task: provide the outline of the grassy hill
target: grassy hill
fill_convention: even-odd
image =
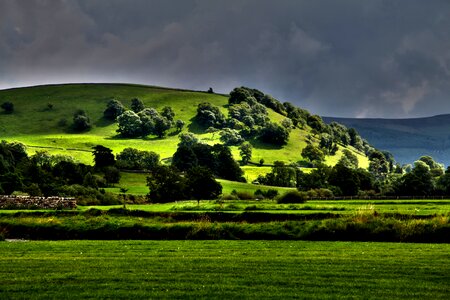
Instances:
[[[393,154],[396,160],[402,163],[412,163],[421,156],[426,155],[430,155],[438,161],[446,165],[450,165],[450,114],[422,118],[400,119],[367,119],[345,118],[323,117],[324,121],[328,123],[334,121],[356,129],[362,137],[370,141],[371,144],[380,149],[387,150]]]
[[[183,90],[130,84],[66,84],[64,85],[51,85],[0,90],[0,102],[11,101],[14,105],[14,114],[0,114],[0,138],[9,141],[18,141],[24,143],[28,148],[29,155],[39,150],[45,150],[52,154],[62,154],[71,155],[83,163],[92,164],[91,147],[99,144],[112,149],[116,155],[127,147],[153,151],[159,153],[163,161],[168,161],[176,150],[179,141],[178,134],[174,129],[169,131],[167,137],[162,139],[151,136],[145,139],[137,138],[123,138],[117,135],[117,123],[103,119],[103,113],[109,100],[114,98],[120,101],[129,109],[132,98],[140,98],[147,107],[152,107],[158,110],[165,106],[171,106],[176,114],[175,119],[182,119],[186,124],[184,132],[190,131],[198,135],[199,139],[206,143],[213,144],[219,142],[219,134],[204,133],[193,120],[199,103],[206,101],[220,107],[224,114],[227,114],[228,95],[212,94],[204,92]],[[286,146],[280,147],[253,141],[253,156],[252,161],[258,162],[262,157],[267,165],[277,160],[288,162],[296,162],[302,159],[301,151],[306,145],[306,136],[311,133],[309,127],[304,130],[298,128],[292,130],[289,141]],[[85,133],[72,133],[69,129],[74,112],[79,109],[85,110],[94,125],[92,129]],[[270,171],[269,167],[250,166],[244,167],[248,181],[254,180],[259,174]],[[368,163],[366,156],[350,148],[359,158],[360,166],[367,167]],[[269,118],[273,121],[280,121],[285,117],[269,109]],[[331,165],[335,164],[341,155],[342,146],[339,152],[334,156],[327,157],[326,162]],[[237,147],[231,147],[236,160],[240,158]],[[48,104],[52,104],[51,110]]]

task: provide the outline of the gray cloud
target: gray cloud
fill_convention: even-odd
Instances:
[[[0,0],[0,88],[36,84],[60,82],[134,82],[205,90],[211,85],[216,91],[227,92],[239,84],[256,87],[283,100],[293,102],[318,114],[339,116],[398,117],[431,115],[450,111],[450,41],[450,2],[435,0],[424,2],[420,0],[377,0],[371,1],[349,0],[340,1],[328,0],[303,1],[299,0],[249,0],[245,1],[171,0],[96,1],[86,0]]]

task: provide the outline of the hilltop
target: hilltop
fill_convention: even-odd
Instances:
[[[402,163],[412,163],[421,156],[426,155],[430,155],[438,161],[446,165],[450,165],[450,114],[445,114],[429,117],[419,118],[397,119],[367,118],[363,119],[349,118],[323,117],[323,120],[328,123],[334,121],[356,129],[362,137],[370,141],[376,147],[391,152],[394,156],[396,160]]]
[[[14,114],[0,114],[0,137],[8,141],[18,141],[26,145],[30,154],[38,150],[45,150],[52,154],[62,154],[71,155],[83,163],[92,164],[92,147],[99,144],[112,149],[115,155],[127,147],[158,152],[163,161],[169,161],[176,150],[179,140],[177,131],[170,130],[165,138],[161,139],[153,136],[142,138],[123,138],[117,134],[117,123],[105,120],[102,115],[109,100],[116,99],[122,102],[125,107],[130,108],[132,98],[139,98],[147,106],[159,110],[166,106],[172,107],[177,118],[187,123],[182,132],[191,132],[197,135],[201,141],[209,144],[220,143],[218,134],[208,133],[200,129],[195,120],[198,104],[208,102],[219,107],[224,116],[228,114],[228,95],[160,87],[128,84],[62,84],[9,89],[0,91],[0,102],[9,101],[14,103]],[[317,144],[318,140],[313,136],[311,128],[306,125],[302,128],[296,128],[292,130],[287,144],[283,146],[276,146],[253,140],[253,156],[251,161],[256,163],[263,159],[265,163],[271,165],[275,160],[290,163],[302,160],[301,151],[307,144],[307,137]],[[94,126],[90,131],[82,133],[73,133],[68,129],[75,111],[80,109],[85,110]],[[340,157],[343,149],[347,148],[357,155],[361,167],[368,167],[368,160],[364,154],[350,146],[339,145],[336,155],[326,157],[326,164],[334,165]],[[248,180],[256,178],[258,174],[270,171],[269,167],[248,166],[244,168]],[[286,117],[268,108],[269,118],[275,122],[280,122]],[[239,150],[233,145],[232,150],[235,159],[239,159]]]

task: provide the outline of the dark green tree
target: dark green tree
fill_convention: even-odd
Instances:
[[[242,159],[242,162],[245,166],[249,162],[252,156],[252,145],[248,142],[243,142],[239,147],[241,159]]]
[[[275,161],[273,166],[272,171],[264,176],[260,175],[258,178],[258,183],[273,186],[291,187],[295,187],[297,184],[297,172],[299,171],[296,166],[287,165],[283,162],[279,161]]]
[[[117,118],[118,123],[118,127],[117,132],[121,135],[125,137],[137,137],[142,135],[142,123],[141,119],[135,112],[131,111],[126,111]]]
[[[104,178],[107,184],[112,184],[119,183],[119,182],[121,178],[121,174],[118,168],[117,168],[113,166],[109,166],[104,168]]]
[[[166,106],[162,108],[161,116],[165,117],[168,121],[173,122],[175,116],[175,112],[173,110],[170,106]]]
[[[131,110],[136,113],[138,113],[146,108],[144,104],[141,100],[137,98],[133,98],[131,101]]]
[[[411,172],[404,175],[395,183],[395,189],[398,195],[415,196],[419,196],[432,195],[434,191],[435,187],[435,183],[429,167],[425,162],[419,160],[414,163],[414,167]]]
[[[117,117],[125,112],[126,109],[120,101],[113,99],[107,103],[107,106],[103,114],[105,119],[112,120],[116,120]]]
[[[172,158],[172,165],[181,171],[186,171],[198,165],[198,160],[196,155],[192,149],[192,147],[184,145],[180,145],[177,149]]]
[[[118,154],[116,158],[116,166],[121,169],[136,170],[151,170],[159,165],[160,158],[159,154],[152,151],[143,151],[133,148],[128,147]]]
[[[245,141],[244,140],[238,132],[237,130],[232,129],[228,128],[224,128],[220,133],[220,140],[226,145],[238,145]]]
[[[5,102],[1,104],[1,108],[3,109],[6,114],[10,114],[14,112],[14,104],[12,102],[8,101],[6,102]]]
[[[223,127],[226,121],[225,117],[218,107],[208,102],[204,102],[199,104],[197,110],[196,119],[199,124],[206,128],[210,127],[221,128]]]
[[[186,176],[186,184],[188,192],[193,199],[197,200],[199,205],[200,200],[217,199],[222,192],[222,186],[215,179],[211,170],[207,168],[203,167],[193,167],[187,171]]]
[[[185,122],[183,120],[180,119],[176,120],[175,125],[175,126],[178,132],[181,132],[185,125]]]
[[[276,145],[282,145],[287,144],[287,143],[289,139],[289,135],[290,131],[284,127],[275,123],[273,123],[269,122],[266,126],[261,129],[260,139],[264,142]]]
[[[77,132],[83,132],[88,130],[91,129],[92,126],[89,118],[84,110],[79,110],[74,113],[73,122],[73,130]]]
[[[157,116],[153,119],[154,125],[153,131],[152,133],[156,135],[160,138],[164,137],[168,129],[169,130],[171,127],[171,122],[165,117],[161,116]]]
[[[185,196],[186,190],[186,180],[172,167],[160,165],[158,166],[151,172],[147,178],[147,185],[150,191],[148,196],[152,202],[157,203],[166,203],[184,199],[188,198]]]
[[[214,171],[216,175],[220,177],[228,180],[246,182],[245,178],[242,176],[243,172],[238,163],[234,160],[230,150],[227,146],[219,144],[213,145],[213,153],[215,157],[216,167]]]
[[[101,145],[96,145],[98,146],[92,147],[93,151],[94,161],[96,170],[97,169],[102,169],[108,166],[113,166],[115,163],[115,159],[114,154],[113,154],[111,149],[108,148]]]
[[[311,144],[309,144],[302,150],[301,154],[303,158],[305,158],[311,162],[314,163],[320,162],[324,161],[325,157],[322,151],[317,147]]]

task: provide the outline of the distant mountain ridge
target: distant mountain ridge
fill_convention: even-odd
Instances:
[[[418,159],[421,155],[430,155],[438,161],[445,164],[446,166],[450,165],[450,114],[443,114],[430,117],[402,119],[362,118],[352,118],[322,117],[327,124],[334,121],[356,129],[362,137],[366,139],[377,148],[390,151],[398,162],[403,163],[411,163]]]

